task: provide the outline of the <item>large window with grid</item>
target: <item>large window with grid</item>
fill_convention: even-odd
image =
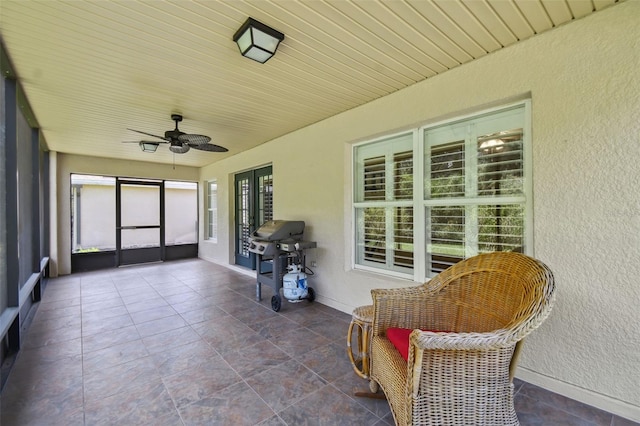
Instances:
[[[354,149],[354,163],[355,267],[409,277],[419,281],[434,275],[459,261],[480,253],[496,251],[517,251],[531,254],[532,219],[529,114],[529,101],[451,121],[423,127],[411,132],[358,145]]]

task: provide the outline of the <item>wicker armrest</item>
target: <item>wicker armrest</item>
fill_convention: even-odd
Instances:
[[[429,306],[434,304],[433,295],[424,285],[419,286],[391,289],[375,289],[371,291],[374,306],[373,329],[373,335],[383,335],[388,327],[412,328],[425,328],[429,325],[425,322],[424,315]]]
[[[410,345],[418,349],[427,350],[488,350],[508,347],[517,343],[517,338],[508,330],[503,329],[492,332],[478,333],[465,333],[437,332],[414,330],[410,336]]]

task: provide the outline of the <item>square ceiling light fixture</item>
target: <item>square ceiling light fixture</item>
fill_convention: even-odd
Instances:
[[[141,141],[139,144],[140,147],[143,152],[148,152],[155,153],[159,145],[159,143]]]
[[[238,29],[233,38],[234,42],[236,42],[242,55],[259,62],[264,63],[274,55],[279,44],[284,38],[284,34],[262,23],[249,17],[246,22]]]

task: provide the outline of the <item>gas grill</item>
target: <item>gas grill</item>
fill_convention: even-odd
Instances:
[[[261,301],[261,284],[269,285],[274,291],[271,301],[272,309],[278,313],[283,302],[279,292],[282,287],[284,297],[291,302],[298,302],[304,300],[311,302],[315,299],[315,291],[307,285],[307,274],[312,275],[312,271],[306,267],[306,250],[317,247],[316,242],[302,240],[305,225],[304,221],[273,220],[264,223],[260,228],[253,232],[249,240],[249,251],[257,255],[257,272],[256,295],[257,300]]]

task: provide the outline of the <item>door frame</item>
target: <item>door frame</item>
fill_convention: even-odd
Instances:
[[[260,197],[260,179],[267,176],[271,176],[271,185],[273,185],[273,167],[270,165],[234,174],[234,264],[255,270],[256,268],[256,254],[248,251],[248,238],[264,221],[273,219],[273,210],[272,201],[269,210],[265,209],[265,197]],[[240,181],[247,181],[247,194],[241,194],[239,188]],[[241,223],[241,219],[246,209],[246,223]],[[261,212],[265,219],[260,221]],[[248,204],[245,209],[241,202]],[[271,188],[270,194],[272,198],[273,191]]]
[[[162,261],[165,259],[165,189],[164,180],[140,180],[128,178],[116,178],[116,266],[119,266]],[[122,226],[122,204],[121,185],[128,185],[151,186],[157,187],[159,191],[159,224],[148,225]],[[159,243],[157,247],[149,247],[133,249],[122,249],[122,231],[131,229],[159,229]]]

